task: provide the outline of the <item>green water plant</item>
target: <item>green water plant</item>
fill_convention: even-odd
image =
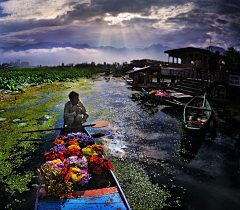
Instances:
[[[21,86],[32,85],[30,86],[39,85],[44,83],[48,83],[53,84],[54,81],[67,81],[67,82],[75,80],[79,78],[84,78],[82,77],[88,78],[92,77],[105,70],[97,68],[82,69],[76,68],[68,69],[70,68],[56,67],[47,67],[43,68],[21,68],[13,69],[15,68],[5,69],[0,69],[0,90],[20,91],[21,93]]]
[[[147,172],[135,163],[132,163],[131,160],[125,159],[121,159],[111,156],[106,156],[111,162],[114,168],[113,171],[116,176],[127,199],[132,210],[133,209],[140,210],[144,210],[163,209],[172,205],[168,201],[169,198],[171,198],[171,193],[166,189],[160,187],[156,184],[152,184],[148,175]]]

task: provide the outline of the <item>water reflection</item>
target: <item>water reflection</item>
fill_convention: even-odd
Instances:
[[[232,205],[232,209],[240,209],[240,202],[230,196],[235,192],[235,197],[240,195],[239,189],[240,185],[236,180],[240,166],[239,165],[239,156],[233,156],[235,148],[231,139],[227,139],[220,134],[215,125],[209,127],[205,133],[190,133],[183,127],[183,107],[175,107],[165,106],[145,99],[140,91],[136,91],[126,86],[125,82],[117,78],[112,79],[108,82],[104,81],[97,81],[95,85],[96,91],[92,99],[97,99],[96,110],[101,110],[95,117],[109,121],[109,127],[99,130],[91,130],[91,133],[98,132],[105,132],[106,136],[99,138],[100,142],[109,148],[111,153],[117,155],[123,155],[130,158],[134,161],[141,162],[145,168],[152,176],[153,184],[166,185],[174,195],[180,196],[182,200],[182,209],[191,209],[200,210],[217,209],[222,210]],[[185,195],[178,186],[181,186],[187,190]],[[232,171],[231,175],[226,171]]]
[[[133,92],[131,97],[129,96],[130,99],[134,102],[151,117],[153,117],[155,113],[159,112],[158,111],[158,103],[154,103],[154,102],[148,100],[144,94],[140,92]]]
[[[198,132],[198,135],[196,135],[196,132],[192,132],[187,130],[183,130],[181,137],[181,141],[179,155],[180,153],[181,161],[182,161],[186,163],[190,163],[195,156],[197,155],[198,151],[203,143],[205,139],[207,132]]]

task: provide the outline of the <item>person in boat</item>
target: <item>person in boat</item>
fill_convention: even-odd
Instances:
[[[64,109],[64,123],[67,127],[76,126],[77,126],[80,131],[82,127],[82,124],[86,122],[89,115],[83,103],[79,98],[79,94],[76,92],[72,91],[68,96],[70,101],[66,102]]]

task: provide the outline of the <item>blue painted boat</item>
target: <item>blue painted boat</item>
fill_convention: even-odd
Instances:
[[[105,181],[107,180],[110,186],[102,186],[95,184],[97,182],[92,182],[92,184],[88,186],[87,185],[83,191],[75,191],[66,197],[59,198],[47,198],[49,197],[40,198],[37,194],[35,205],[35,210],[75,210],[79,209],[83,210],[88,209],[100,209],[109,210],[107,209],[116,210],[130,210],[130,207],[122,190],[113,172],[109,170],[105,176]],[[84,127],[84,132],[86,132],[90,137],[90,135]],[[101,181],[99,179],[99,184]]]

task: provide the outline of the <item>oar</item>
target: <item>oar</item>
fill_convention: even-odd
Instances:
[[[21,139],[16,141],[39,141],[48,142],[52,142],[56,140],[56,139],[47,140],[41,139]],[[95,134],[91,134],[91,137],[98,138],[103,137],[101,136],[105,136],[106,135],[101,133],[97,133]]]
[[[88,127],[99,128],[107,126],[109,124],[105,121],[94,121],[96,122],[92,122],[91,124],[86,125],[82,125],[82,127]],[[29,131],[24,131],[21,133],[27,133],[38,132],[47,131],[56,130],[67,129],[78,128],[78,126],[73,126],[75,127],[66,127],[56,128],[44,129]]]
[[[204,95],[203,106],[201,107],[205,107],[206,94],[207,93],[204,93]]]

